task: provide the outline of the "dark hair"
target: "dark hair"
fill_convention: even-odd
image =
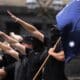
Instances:
[[[30,36],[25,36],[24,38],[23,36],[23,40],[25,43],[32,44],[33,42],[33,38]]]

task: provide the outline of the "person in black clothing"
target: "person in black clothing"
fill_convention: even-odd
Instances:
[[[61,49],[60,53],[59,51],[57,55],[55,51],[54,55],[55,53],[54,58],[52,57],[50,57],[49,61],[46,66],[44,72],[44,80],[66,80],[64,72],[64,51]],[[43,33],[42,33],[34,26],[26,22],[15,16],[10,12],[8,10],[8,14],[12,17],[10,18],[14,18],[12,19],[23,26],[22,27],[26,29],[26,31],[27,31],[34,37],[40,41],[44,44],[48,44],[47,48],[48,47],[50,47],[48,42],[51,41],[47,38],[46,37]],[[42,48],[42,46],[39,46],[38,44],[36,45]]]
[[[44,59],[42,56],[44,56],[42,54],[45,48],[45,46],[41,41],[36,38],[31,36],[28,36],[24,38],[24,42],[30,45],[31,43],[32,47],[33,48],[26,48],[26,49],[25,53],[28,55],[24,56],[21,63],[23,65],[19,66],[19,67],[18,69],[17,67],[16,74],[18,70],[19,70],[18,74],[14,75],[16,76],[15,79],[16,80],[32,80],[34,76],[38,70],[40,66]],[[37,78],[39,79],[37,80],[41,80],[41,78],[42,76],[41,76]],[[25,59],[25,63],[24,61]],[[27,59],[26,57],[27,56]]]
[[[15,34],[13,35],[12,33],[9,37],[6,33],[4,33],[4,32],[0,31],[0,36],[2,36],[4,40],[4,39],[11,44],[8,46],[8,45],[6,45],[1,42],[0,42],[0,47],[2,50],[5,51],[7,54],[13,57],[17,60],[15,64],[12,65],[12,67],[11,67],[11,65],[10,65],[5,68],[1,70],[5,73],[10,73],[10,70],[13,70],[12,68],[16,68],[14,70],[15,73],[14,74],[15,77],[14,78],[16,80],[16,77],[18,77],[17,80],[19,80],[18,78],[20,77],[18,77],[20,75],[22,76],[22,74],[24,74],[24,73],[22,73],[23,72],[23,70],[26,71],[24,70],[24,65],[26,64],[27,60],[26,54],[25,55],[26,51],[28,50],[26,49],[28,47],[28,48],[32,46],[27,44],[19,43],[19,41],[21,41],[22,39],[21,39],[21,36]],[[16,49],[15,51],[14,49]],[[23,77],[23,79],[25,78]],[[14,35],[14,38],[13,38]],[[15,37],[18,36],[18,37]],[[12,47],[14,47],[12,48]],[[15,48],[13,49],[13,48]],[[18,50],[16,51],[16,50]],[[27,66],[26,67],[27,68]],[[18,72],[18,73],[17,73]],[[18,75],[18,76],[17,76]]]
[[[3,51],[3,49],[2,51],[0,47],[0,56],[2,57],[0,63],[0,76],[1,80],[14,80],[14,68],[12,66],[16,61],[16,59],[11,56]],[[10,66],[9,68],[7,67]]]
[[[14,69],[13,65],[16,60],[12,57],[6,54],[5,54],[2,52],[3,53],[2,60],[0,64],[1,65],[0,70],[0,76],[1,80],[14,80]],[[9,66],[10,66],[10,67],[9,68]]]
[[[23,28],[25,28],[25,30],[29,32],[32,36],[41,41],[44,43],[45,43],[46,38],[44,34],[39,31],[36,27],[22,20],[14,15],[9,11],[7,11],[9,15],[10,15],[13,20],[22,25]],[[56,54],[55,52],[54,55],[55,53],[54,58],[55,58],[60,61],[64,61],[65,57],[64,52],[65,51],[61,50],[61,53]]]
[[[2,50],[2,54],[3,54],[1,63],[2,63],[0,70],[0,76],[2,79],[3,80],[14,80],[14,69],[15,71],[14,67],[15,69],[15,64],[14,64],[16,61],[16,59],[9,54],[14,54],[15,53],[16,55],[16,51],[15,51],[11,48],[5,44],[1,42],[0,43],[0,47]],[[14,65],[14,66],[13,67],[13,65]]]
[[[6,52],[6,54],[8,54],[9,56],[11,56],[16,59],[16,62],[12,64],[9,64],[9,65],[5,66],[5,68],[0,69],[2,71],[0,73],[8,76],[7,77],[5,77],[6,79],[12,79],[10,78],[10,75],[14,77],[13,79],[15,79],[14,75],[15,76],[15,75],[17,72],[16,72],[16,67],[20,67],[23,68],[24,65],[24,61],[22,63],[21,60],[22,60],[22,58],[26,55],[24,53],[25,52],[25,46],[19,43],[19,41],[21,41],[21,38],[18,35],[15,35],[15,36],[18,36],[17,39],[15,39],[12,37],[12,35],[10,36],[7,35],[7,34],[4,33],[4,32],[0,31],[0,36],[2,36],[8,42],[10,43],[10,45],[6,45],[3,42],[0,42],[0,47],[4,52]],[[15,47],[17,51],[16,51],[12,47]],[[6,62],[4,58],[4,64]],[[26,44],[26,47],[28,47],[28,45]],[[23,60],[28,58],[26,57]],[[13,60],[10,60],[12,62]],[[22,53],[21,55],[20,53]],[[19,74],[19,71],[18,74]],[[30,47],[30,45],[29,46]],[[8,62],[10,62],[8,61]],[[19,66],[19,65],[21,65]],[[19,69],[21,71],[20,69]],[[18,52],[17,52],[18,51]],[[27,62],[27,61],[26,61]],[[1,75],[2,76],[2,75]]]
[[[42,54],[42,53],[44,49],[44,45],[41,41],[36,38],[29,36],[24,38],[24,39],[25,40],[20,43],[16,41],[15,41],[11,38],[12,37],[7,35],[3,32],[2,31],[0,35],[6,39],[12,46],[13,47],[15,47],[20,53],[23,52],[21,56],[20,54],[20,59],[17,61],[15,71],[15,80],[24,80],[29,79],[27,80],[32,80],[33,76],[37,73],[35,72],[38,71],[39,67],[42,62],[42,57],[39,56]],[[15,36],[17,35],[14,35],[15,39],[16,37]],[[41,46],[38,46],[39,45]]]
[[[58,60],[51,56],[50,57],[45,67],[44,74],[44,80],[67,80],[67,78],[64,71],[65,69],[65,62],[63,60],[61,61],[60,62],[58,58]],[[51,46],[49,47],[53,47],[54,46],[56,41],[57,41],[60,36],[60,34],[58,33],[60,33],[56,28],[54,25],[52,29],[51,27],[51,42],[50,40]],[[61,48],[61,41],[60,41],[57,46],[55,50],[57,53],[61,50],[60,46]],[[53,33],[54,33],[54,34],[53,35]]]

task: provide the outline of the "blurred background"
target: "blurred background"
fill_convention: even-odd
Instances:
[[[14,14],[24,20],[32,24],[38,28],[38,29],[42,31],[48,36],[50,36],[49,30],[50,30],[53,24],[56,24],[55,17],[58,12],[66,5],[66,2],[67,4],[69,0],[0,0],[0,30],[4,31],[4,32],[8,33],[12,31],[18,34],[22,34],[20,35],[25,36],[25,34],[29,35],[29,34],[25,32],[25,30],[21,27],[20,26],[20,25],[12,21],[12,20],[8,14],[7,15],[7,10],[9,10]],[[71,63],[66,64],[65,71],[66,74],[70,80],[80,80],[80,56],[77,57],[70,62]]]

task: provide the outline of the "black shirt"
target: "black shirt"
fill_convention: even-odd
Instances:
[[[29,68],[28,71],[29,72],[28,75],[28,80],[30,77],[30,80],[32,80],[32,79],[36,73],[39,69],[43,61],[47,55],[47,43],[48,45],[47,37],[44,38],[44,40],[46,41],[42,42],[39,40],[35,38],[34,37],[33,44],[33,52],[28,56],[29,62],[30,64],[28,68]],[[41,80],[42,76],[40,74],[39,76],[41,77],[38,77],[38,80]]]
[[[15,64],[16,60],[17,59],[15,59],[9,55],[5,53],[3,53],[3,54],[2,67],[3,65],[6,73],[7,73],[5,77],[4,76],[3,80],[14,80],[14,76],[15,66],[14,62]]]
[[[44,43],[39,40],[35,38],[33,38],[32,41],[33,48],[31,49],[26,49],[26,55],[21,59],[17,62],[16,71],[15,75],[16,73],[15,78],[15,80],[32,80],[34,76],[38,70],[40,66],[44,59],[45,58],[43,58],[46,53],[47,55],[46,51],[44,55],[41,54],[43,54],[46,47]],[[40,76],[38,80],[41,80],[41,78]]]

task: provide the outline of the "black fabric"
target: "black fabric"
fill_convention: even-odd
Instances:
[[[44,74],[44,80],[67,80],[65,76],[64,69],[64,62],[62,62],[58,61],[51,57],[50,57],[45,67]]]
[[[16,59],[9,55],[5,53],[3,53],[3,56],[2,65],[5,67],[12,63],[13,63],[17,60]]]
[[[66,37],[63,33],[62,38],[63,46],[66,57],[65,56],[65,61],[66,63],[70,61],[71,59],[72,61],[72,57],[73,58],[77,55],[79,54],[80,50],[80,30],[78,30],[74,31],[68,32],[68,34],[66,34]],[[73,45],[71,45],[72,42]]]
[[[15,80],[29,80],[27,79],[26,79],[26,75],[28,62],[28,58],[26,56],[21,60],[20,58],[20,60],[16,62],[15,71]]]
[[[60,36],[60,32],[56,27],[52,27],[50,31],[52,32],[50,32],[51,36],[49,40],[50,41],[50,45],[53,46],[56,42],[56,41]]]
[[[15,63],[11,64],[10,64],[3,69],[5,70],[7,74],[6,74],[5,78],[1,79],[4,80],[14,80],[14,75],[15,67]]]
[[[33,80],[32,79],[38,70],[41,64],[40,59],[40,53],[36,53],[36,55],[34,51],[32,54],[33,55],[28,56],[29,61],[28,64],[27,70],[28,70],[26,74],[26,78],[29,80]],[[40,80],[40,79],[41,78],[37,79]]]
[[[30,36],[28,36],[24,38],[24,42],[29,43],[27,44],[32,44],[33,45],[33,49],[37,52],[39,52],[40,50],[40,52],[44,50],[44,43],[37,39],[37,38]]]
[[[41,80],[43,78],[45,80],[67,80],[65,76],[64,69],[64,62],[62,62],[58,61],[51,57],[50,58],[44,68],[45,69],[44,72],[39,75],[38,80]],[[38,52],[34,52],[30,53],[28,66],[27,69],[28,67],[27,78],[28,80],[32,80],[32,79],[36,73],[39,69],[44,60],[47,56],[47,52],[48,48],[51,48],[49,47],[53,45],[49,44],[49,42],[51,42],[49,38],[45,37],[44,40],[44,45],[47,45],[47,50],[46,51],[43,49],[46,49],[41,47],[41,46],[37,48],[42,48],[44,52],[45,53],[40,52],[42,53]],[[61,43],[57,46],[56,51],[58,52],[63,48],[61,46],[63,45],[60,45]],[[55,43],[57,41],[57,37],[55,40],[56,40]]]
[[[15,59],[9,55],[5,53],[3,53],[3,57],[2,55],[3,59],[1,63],[3,68],[3,65],[7,74],[4,79],[3,77],[3,80],[14,80],[14,70],[15,64],[14,64],[16,61],[16,59]]]
[[[33,46],[34,46],[32,52],[30,49],[30,52],[28,54],[28,60],[29,58],[28,63],[28,67],[27,68],[28,70],[26,74],[27,76],[25,77],[29,80],[33,80],[32,79],[36,73],[39,69],[45,57],[45,54],[47,54],[46,50],[45,52],[45,48],[46,48],[44,43],[35,38],[34,37]],[[41,73],[38,77],[38,80],[41,80],[42,76],[42,75]],[[43,54],[44,54],[44,55],[43,56]]]
[[[44,68],[45,68],[44,72],[43,76],[44,74],[44,80],[67,80],[67,78],[66,78],[64,70],[66,69],[64,69],[65,67],[65,63],[61,61],[59,61],[50,56]],[[56,50],[57,52],[60,51],[61,48],[57,48]]]

